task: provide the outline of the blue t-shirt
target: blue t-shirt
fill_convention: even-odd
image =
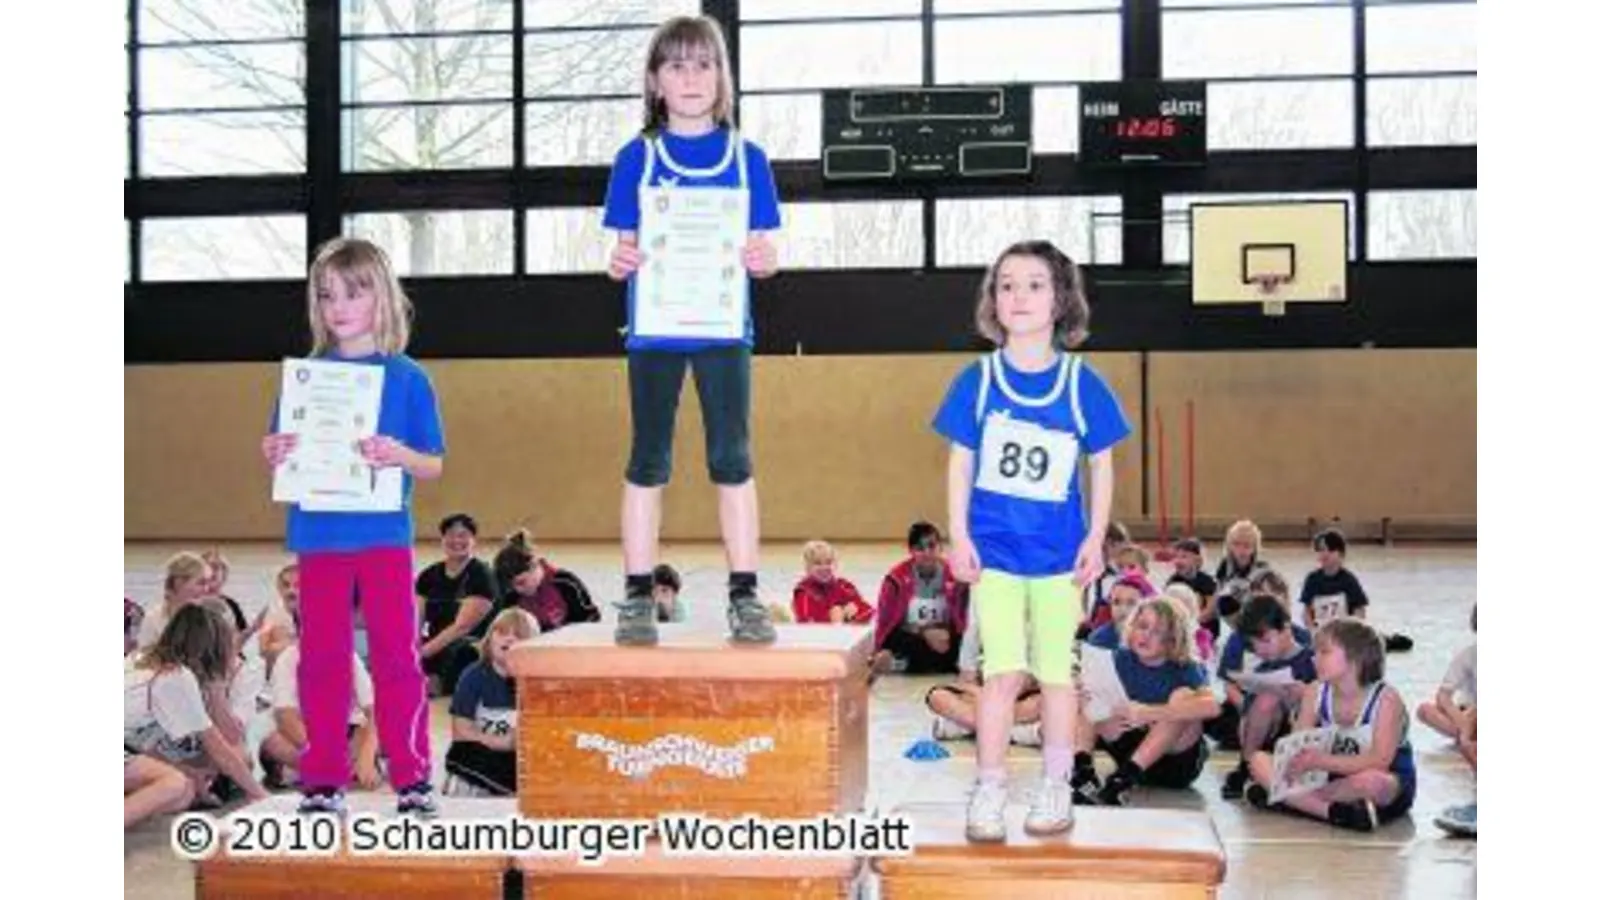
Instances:
[[[1316,680],[1311,633],[1302,626],[1291,624],[1291,634],[1300,648],[1288,658],[1277,660],[1262,660],[1254,655],[1242,632],[1236,630],[1231,633],[1224,645],[1219,662],[1218,674],[1225,681],[1232,681],[1231,674],[1246,671],[1263,673],[1283,668],[1292,668],[1296,681],[1308,683]]]
[[[1071,571],[1088,529],[1078,473],[1079,460],[1108,449],[1129,435],[1130,427],[1118,401],[1098,371],[1075,355],[1061,354],[1058,364],[1039,372],[1020,372],[1000,351],[966,367],[952,383],[932,425],[936,432],[953,443],[974,451],[974,469],[968,528],[983,567],[1022,577],[1051,576]],[[1003,438],[998,430],[991,436],[996,447],[993,460],[982,451],[987,428],[1008,428],[1011,436]],[[1053,479],[1066,479],[1065,493],[1039,494]]]
[[[749,230],[768,231],[780,228],[781,218],[775,181],[767,154],[753,142],[741,139],[742,147],[730,147],[731,130],[724,126],[703,135],[687,137],[662,130],[655,154],[648,154],[644,136],[635,137],[620,149],[614,161],[605,199],[603,227],[620,231],[637,231],[641,220],[639,192],[649,163],[650,186],[676,185],[681,186],[746,187],[749,192]],[[630,277],[627,289],[628,317],[627,349],[669,350],[689,353],[707,347],[737,344],[754,345],[753,316],[749,313],[749,284],[746,278],[746,325],[743,340],[664,338],[641,338],[634,334],[636,315],[635,281]]]
[[[1127,648],[1120,648],[1114,651],[1113,661],[1125,691],[1132,702],[1154,705],[1167,704],[1173,691],[1179,688],[1202,689],[1207,683],[1207,676],[1203,667],[1197,663],[1182,665],[1168,660],[1157,666],[1148,666],[1141,662],[1133,651]]]
[[[410,505],[414,479],[404,473],[401,509],[390,512],[308,512],[291,503],[287,513],[287,549],[294,553],[323,552],[351,552],[380,547],[413,547],[414,530]],[[383,367],[384,379],[377,433],[394,438],[418,453],[441,456],[445,450],[442,422],[434,388],[425,370],[413,359],[404,354],[342,359],[331,353],[322,358]],[[278,431],[277,414],[274,410],[271,431]]]
[[[500,675],[489,665],[480,659],[466,668],[459,679],[450,703],[450,716],[472,720],[484,732],[493,735],[507,735],[513,733],[516,710],[515,680]]]
[[[1085,642],[1090,646],[1111,650],[1115,650],[1121,646],[1121,635],[1114,623],[1107,623],[1096,628],[1085,638]]]

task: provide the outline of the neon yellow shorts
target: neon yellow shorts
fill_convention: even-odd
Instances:
[[[1074,640],[1081,617],[1081,592],[1070,573],[1046,577],[1026,578],[995,570],[983,570],[971,593],[980,626],[982,670],[985,677],[1014,672],[1030,671],[1041,685],[1069,685],[1072,681]]]

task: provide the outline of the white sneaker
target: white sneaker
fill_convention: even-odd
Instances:
[[[931,730],[931,735],[934,740],[941,741],[959,740],[975,737],[975,732],[941,716],[934,715]]]
[[[1045,779],[1034,792],[1024,824],[1024,830],[1033,835],[1048,835],[1061,833],[1069,829],[1074,822],[1072,789],[1066,779],[1059,780]]]
[[[1037,720],[1031,723],[1013,725],[1010,734],[1010,741],[1013,745],[1029,747],[1042,747],[1042,720]]]
[[[979,781],[974,787],[969,803],[967,815],[966,835],[969,841],[980,842],[999,842],[1004,840],[1006,828],[1004,816],[1007,793],[1005,785],[988,783]]]

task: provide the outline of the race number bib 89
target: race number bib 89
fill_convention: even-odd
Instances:
[[[1071,433],[1049,429],[1034,423],[1019,421],[1003,415],[991,414],[985,424],[980,452],[980,466],[975,486],[990,492],[1023,499],[1048,502],[1062,502],[1066,500],[1069,485],[1076,465],[1077,440]]]

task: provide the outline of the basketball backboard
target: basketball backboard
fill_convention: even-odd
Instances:
[[[1271,314],[1281,314],[1288,303],[1343,302],[1347,299],[1349,205],[1344,200],[1299,200],[1268,202],[1197,202],[1190,207],[1191,277],[1193,304],[1262,304]]]

